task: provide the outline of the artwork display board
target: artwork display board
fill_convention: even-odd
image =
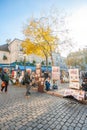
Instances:
[[[80,89],[79,76],[79,70],[77,69],[69,69],[69,88],[78,89],[79,90]]]
[[[60,80],[60,67],[54,66],[52,66],[52,80]]]
[[[38,88],[38,92],[44,92],[44,78],[41,77],[41,64],[37,64],[36,67],[36,72],[37,78]]]
[[[72,96],[76,99],[80,101],[84,100],[85,98],[85,91],[81,90],[69,89],[65,89],[64,94],[64,96]]]
[[[79,70],[77,69],[69,69],[69,78],[70,82],[79,82]]]

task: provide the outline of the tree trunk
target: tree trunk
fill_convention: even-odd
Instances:
[[[46,55],[46,66],[48,66],[48,57]]]
[[[48,56],[46,56],[46,61],[47,71],[48,69]]]
[[[52,66],[54,66],[54,62],[53,58],[52,53],[50,54]]]

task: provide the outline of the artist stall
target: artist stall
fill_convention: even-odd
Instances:
[[[60,83],[60,67],[56,66],[52,66],[52,78],[53,86],[55,84],[58,88],[58,84]]]
[[[42,70],[41,72],[41,64],[37,64],[36,67],[36,82],[38,86],[38,92],[44,92],[44,79],[45,78],[41,77]]]
[[[77,69],[69,69],[69,88],[67,89],[65,89],[63,97],[64,95],[64,97],[68,96],[72,96],[76,99],[80,101],[81,101],[85,100],[86,96],[86,92],[81,89],[80,81],[79,76],[79,70]]]

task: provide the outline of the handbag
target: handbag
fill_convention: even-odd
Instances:
[[[3,81],[2,80],[1,87],[5,87],[6,85],[7,84]]]

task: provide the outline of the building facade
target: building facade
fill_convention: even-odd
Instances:
[[[14,39],[14,40],[9,43],[10,44],[1,45],[0,48],[0,64],[10,64],[16,62],[21,62],[25,60],[26,58],[26,62],[28,62],[32,63],[34,61],[37,63],[41,63],[43,60],[45,64],[45,59],[43,59],[40,57],[33,54],[31,55],[25,55],[23,52],[23,50],[21,44],[23,41],[18,39]],[[51,54],[53,55],[54,63],[55,66],[61,66],[59,67],[64,68],[66,67],[63,59],[60,55],[60,54],[56,52],[56,53]],[[51,59],[49,57],[49,63],[51,63]]]
[[[0,48],[0,64],[9,64],[10,62],[10,52],[8,48],[8,44],[4,44],[6,45],[1,45]]]
[[[33,54],[31,55],[26,55],[23,53],[21,44],[23,41],[18,39],[14,39],[13,41],[8,44],[2,45],[0,47],[0,57],[1,55],[0,60],[0,64],[10,64],[17,61],[20,62],[20,61],[24,61],[25,57],[26,59],[26,63],[28,60],[31,64],[34,60],[38,63],[43,61],[43,59],[42,58]],[[4,56],[7,57],[5,60]]]

